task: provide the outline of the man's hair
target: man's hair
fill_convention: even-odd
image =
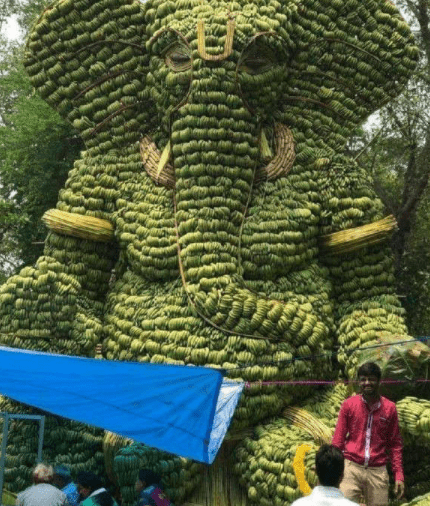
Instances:
[[[150,469],[140,469],[138,475],[140,481],[145,482],[146,486],[150,486],[158,484],[161,484],[161,477]]]
[[[344,458],[342,452],[336,447],[327,444],[323,444],[318,451],[316,455],[316,472],[322,486],[338,487],[344,470]]]
[[[54,474],[58,477],[66,484],[70,483],[72,481],[71,474],[69,467],[68,467],[64,465],[59,465],[54,467]]]
[[[53,471],[53,467],[42,463],[38,463],[40,464],[37,464],[33,471],[33,481],[35,484],[44,483],[51,483],[53,478],[54,473]]]
[[[85,488],[88,488],[92,492],[98,489],[103,487],[103,484],[101,478],[92,472],[88,471],[82,471],[78,473],[76,481],[78,484]]]
[[[380,367],[374,362],[366,362],[360,366],[357,372],[357,377],[364,376],[374,376],[378,378],[378,381],[380,381],[382,375]]]

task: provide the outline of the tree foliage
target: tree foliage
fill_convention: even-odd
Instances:
[[[64,122],[33,90],[22,65],[23,45],[11,45],[2,39],[0,43],[0,229],[0,281],[13,270],[25,264],[32,264],[42,252],[46,230],[39,219],[46,210],[55,206],[59,189],[63,186],[69,171],[83,146],[82,142],[71,126]],[[35,3],[39,10],[45,2],[39,1],[27,5],[15,6],[15,13],[21,14],[19,18],[24,27],[34,18]]]
[[[405,17],[414,29],[416,38],[421,50],[420,63],[404,94],[395,101],[388,104],[376,115],[368,128],[360,132],[350,145],[350,149],[362,165],[366,167],[374,178],[376,188],[388,211],[397,217],[398,229],[392,240],[398,289],[408,313],[408,322],[411,332],[417,335],[427,335],[430,327],[430,313],[428,309],[430,298],[430,224],[428,219],[430,208],[430,192],[428,186],[430,170],[430,35],[428,9],[429,5],[427,0],[402,0],[396,3],[403,9]]]

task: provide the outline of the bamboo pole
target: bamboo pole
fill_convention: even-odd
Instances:
[[[213,464],[209,466],[206,466],[202,480],[199,486],[182,506],[249,506],[249,502],[247,496],[247,491],[239,484],[237,476],[233,474],[232,470],[233,464],[232,454],[238,440],[226,440],[222,445]]]

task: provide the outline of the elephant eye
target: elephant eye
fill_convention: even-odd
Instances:
[[[249,57],[244,60],[240,66],[239,69],[250,74],[259,74],[268,71],[272,67],[274,62],[268,59],[264,58],[253,57]]]
[[[273,51],[266,46],[254,44],[243,56],[239,64],[239,70],[252,75],[260,74],[268,71],[276,64],[277,60]]]
[[[189,49],[185,45],[181,44],[176,44],[167,50],[165,54],[165,59],[166,65],[170,68],[175,72],[183,72],[191,69],[191,55]]]

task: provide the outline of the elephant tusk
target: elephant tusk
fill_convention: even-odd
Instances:
[[[144,167],[146,171],[151,178],[157,185],[161,185],[173,190],[175,186],[175,180],[174,169],[172,165],[168,163],[171,155],[170,143],[169,141],[161,154],[155,144],[149,136],[144,136],[140,142],[140,151]]]
[[[255,180],[257,182],[265,180],[269,180],[284,176],[289,172],[293,165],[295,160],[295,145],[293,136],[291,130],[281,123],[275,123],[275,139],[276,153],[274,158],[264,167],[257,169]],[[260,152],[263,159],[267,159],[270,149],[263,129],[260,138]]]
[[[261,159],[266,162],[269,163],[273,158],[273,153],[269,145],[264,129],[261,130],[259,145],[260,149],[260,151]]]
[[[275,139],[276,153],[274,157],[269,146],[265,132],[262,130],[260,137],[260,152],[263,159],[273,158],[266,166],[257,169],[255,182],[259,182],[265,180],[270,180],[284,176],[288,173],[294,164],[295,156],[295,146],[293,136],[291,130],[280,122],[275,125]],[[170,141],[161,154],[155,144],[149,136],[144,136],[140,142],[140,151],[144,167],[146,171],[151,178],[157,185],[161,185],[173,190],[175,186],[175,181],[174,168],[169,162],[171,154]]]

